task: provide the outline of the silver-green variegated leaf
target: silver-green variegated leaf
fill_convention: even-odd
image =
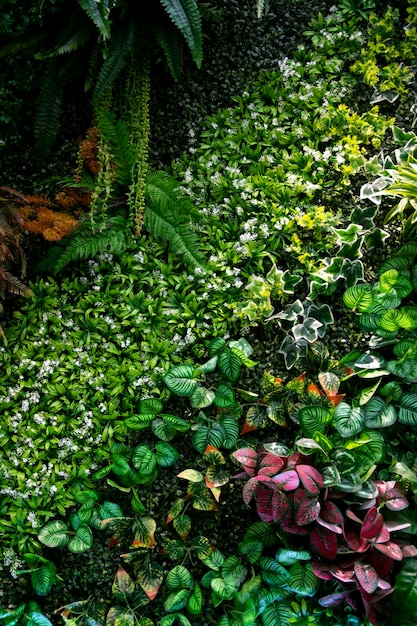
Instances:
[[[291,576],[291,580],[288,584],[288,588],[295,593],[299,594],[301,596],[310,597],[314,596],[320,584],[320,580],[314,573],[309,563],[303,564],[298,562],[291,566],[289,572]]]
[[[68,548],[71,552],[76,553],[82,553],[88,550],[92,547],[93,543],[93,536],[90,527],[86,525],[81,525],[77,530],[74,537],[71,538],[68,544]]]
[[[173,591],[177,591],[183,589],[191,589],[194,585],[194,580],[188,569],[182,565],[177,565],[169,571],[165,581],[167,586],[169,590]]]
[[[156,460],[158,464],[162,467],[168,467],[174,464],[179,458],[179,454],[176,448],[167,442],[160,441],[155,444],[156,454]]]
[[[199,385],[192,394],[190,398],[190,403],[193,408],[205,408],[209,406],[213,403],[215,397],[215,393],[212,389],[208,389],[204,387]]]
[[[334,413],[334,422],[339,433],[343,437],[350,437],[360,432],[364,427],[364,418],[363,409],[360,407],[352,407],[345,402],[341,402],[336,406]]]
[[[66,524],[62,521],[56,520],[45,525],[40,531],[38,535],[39,541],[45,545],[50,548],[62,548],[66,546],[69,540],[68,529]]]
[[[395,407],[391,404],[386,404],[384,400],[378,396],[371,398],[368,403],[364,405],[364,412],[363,417],[366,428],[385,428],[390,426],[396,422],[397,418],[397,412]]]

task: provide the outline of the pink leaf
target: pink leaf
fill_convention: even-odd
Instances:
[[[321,505],[316,498],[312,498],[306,490],[302,489],[297,489],[294,495],[295,517],[295,523],[298,525],[303,526],[307,525],[316,520],[320,512]]]
[[[273,454],[267,454],[261,458],[259,474],[273,476],[276,474],[284,467],[285,463],[283,459]]]
[[[376,507],[371,507],[368,511],[363,522],[360,534],[362,538],[369,539],[376,537],[382,529],[383,525],[383,518],[381,514]]]
[[[340,581],[345,583],[354,581],[354,569],[342,569],[338,567],[332,567],[331,570],[333,577]]]
[[[287,467],[288,469],[292,469],[296,468],[299,464],[304,463],[310,458],[300,452],[294,452],[296,453],[290,455],[287,460]]]
[[[323,480],[321,474],[313,467],[309,465],[297,465],[296,470],[304,487],[310,494],[314,495],[318,495],[320,491],[323,486]]]
[[[310,533],[310,529],[304,526],[300,526],[295,523],[292,513],[288,512],[280,521],[282,529],[286,532],[297,535],[306,536]]]
[[[255,449],[249,448],[241,448],[232,453],[233,457],[241,464],[243,465],[245,469],[249,476],[254,476],[258,458],[258,454]]]
[[[273,493],[272,500],[272,508],[273,522],[277,522],[282,519],[285,514],[287,513],[289,506],[287,498],[282,491],[277,491]]]
[[[246,505],[248,505],[254,494],[256,488],[258,484],[254,479],[255,478],[250,478],[245,484],[243,488],[243,499]]]
[[[333,580],[333,577],[331,573],[331,566],[325,563],[316,561],[312,561],[311,566],[314,573],[317,577],[323,580]]]
[[[390,539],[390,533],[384,524],[380,532],[373,540],[374,543],[385,543],[389,541]]]
[[[387,556],[397,561],[402,561],[403,555],[401,549],[396,543],[392,542],[388,542],[386,543],[378,543],[373,544],[375,548]]]
[[[330,501],[325,501],[322,505],[320,516],[325,522],[332,524],[343,526],[344,518],[339,508],[335,504]]]
[[[269,489],[259,486],[256,492],[256,505],[258,514],[262,521],[269,523],[273,521],[272,498],[274,492]]]
[[[400,489],[396,485],[395,481],[386,481],[387,488],[384,499],[386,507],[390,510],[396,510],[394,511],[402,510],[408,507],[409,504],[406,498]]]
[[[401,547],[402,554],[404,558],[413,557],[417,556],[417,550],[416,546],[412,545],[407,545]]]
[[[378,588],[384,590],[384,591],[388,590],[393,591],[393,589],[389,582],[381,579],[380,577],[378,580]]]
[[[349,547],[354,551],[358,553],[362,553],[368,549],[370,545],[366,539],[361,539],[359,529],[350,524],[345,525],[344,533],[345,539]]]
[[[329,523],[325,521],[319,516],[316,521],[317,521],[317,523],[331,531],[337,534],[343,534],[343,531],[341,527],[335,524]]]
[[[276,475],[272,480],[273,483],[280,485],[283,490],[287,491],[291,491],[295,490],[298,486],[300,481],[299,482],[299,477],[296,471],[292,470],[288,470]]]
[[[409,523],[404,522],[386,521],[384,524],[388,531],[390,532],[394,532],[402,530],[411,526],[411,524]]]
[[[336,534],[325,528],[320,526],[317,526],[311,530],[310,537],[310,543],[312,550],[324,558],[331,560],[335,560],[337,555],[337,539]]]
[[[349,508],[346,510],[346,514],[348,518],[360,524],[362,524],[362,520]]]
[[[378,583],[378,576],[374,568],[370,565],[366,563],[356,563],[354,567],[355,574],[361,586],[367,593],[371,594],[377,589]]]
[[[387,484],[385,481],[381,480],[375,480],[374,483],[378,490],[378,493],[380,498],[384,498],[387,490]]]

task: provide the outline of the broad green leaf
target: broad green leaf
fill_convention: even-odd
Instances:
[[[181,589],[181,590],[170,593],[165,600],[163,604],[165,611],[172,612],[178,611],[185,607],[188,596],[190,592],[188,589]]]
[[[200,472],[198,470],[190,469],[186,469],[181,472],[181,473],[176,476],[195,483],[202,482],[204,479],[204,475]]]
[[[151,601],[156,597],[164,577],[162,567],[154,560],[156,559],[149,558],[149,554],[146,552],[142,555],[138,555],[135,559],[137,575],[137,581]]]
[[[417,426],[417,393],[404,393],[401,398],[399,405],[398,421],[403,424],[411,426]]]
[[[240,376],[242,366],[242,362],[240,358],[230,350],[228,349],[222,351],[219,356],[218,362],[220,371],[227,380],[232,383],[236,383]]]
[[[68,548],[71,552],[76,553],[80,553],[84,552],[92,547],[93,543],[93,536],[90,527],[86,525],[81,525],[77,530],[74,537],[71,538],[68,544]]]
[[[271,586],[275,586],[280,587],[289,584],[291,577],[290,573],[280,564],[276,560],[269,557],[260,557],[258,562],[261,569],[261,575],[264,581]]]
[[[168,388],[174,393],[179,396],[191,396],[197,387],[198,383],[194,378],[195,372],[194,366],[187,364],[172,367],[163,378],[164,381]]]
[[[30,619],[26,622],[26,626],[52,626],[52,622],[44,615],[39,611],[31,611],[29,614]],[[11,622],[7,622],[8,626]]]
[[[226,341],[220,337],[217,337],[210,341],[210,342],[208,346],[208,353],[210,358],[212,358],[221,353],[227,346]]]
[[[310,564],[302,564],[298,562],[291,566],[289,572],[291,576],[291,581],[287,584],[290,590],[302,596],[314,596],[319,587],[320,583],[319,578],[314,573]]]
[[[246,339],[242,338],[237,339],[239,340],[232,341],[229,343],[229,347],[233,349],[234,348],[239,350],[243,352],[247,358],[251,356],[253,352],[253,349]]]
[[[402,309],[389,309],[383,313],[379,322],[380,327],[385,330],[391,332],[395,332],[402,328],[409,330],[415,327],[415,320]]]
[[[378,396],[374,396],[364,407],[364,412],[363,416],[365,425],[368,428],[381,428],[388,427],[395,423],[397,419],[397,412],[395,408],[392,404],[386,404],[384,400]]]
[[[335,408],[334,417],[334,421],[338,431],[342,437],[350,437],[360,432],[364,428],[363,411],[361,407],[350,407],[346,402],[342,402]]]
[[[409,359],[393,360],[387,362],[387,368],[390,372],[408,382],[414,383],[417,382],[417,358],[411,358]]]
[[[214,401],[213,399],[215,405],[220,408],[226,408],[234,404],[235,398],[233,388],[229,384],[225,383],[220,383],[217,388],[215,394]]]
[[[343,301],[347,307],[360,312],[368,312],[372,307],[374,299],[373,291],[371,286],[367,284],[356,284],[346,290],[343,296]]]
[[[271,604],[265,608],[261,615],[262,626],[288,626],[289,620],[293,614],[290,604],[284,601],[276,601]]]
[[[185,588],[190,590],[194,585],[194,581],[192,576],[188,569],[182,565],[178,565],[171,569],[167,575],[166,580],[166,584],[169,590],[173,591],[177,591]]]
[[[131,430],[138,431],[143,430],[149,427],[152,421],[156,416],[153,414],[141,414],[139,415],[135,415],[125,419],[123,423]]]
[[[392,597],[392,608],[393,610],[391,619],[393,626],[402,626],[409,621],[413,624],[413,619],[417,612],[417,558],[405,560],[400,573],[396,575],[394,590]]]
[[[61,548],[65,547],[68,543],[69,539],[68,533],[68,529],[65,523],[59,520],[55,520],[57,521],[50,522],[40,530],[38,537],[39,541],[48,547],[53,548]]]
[[[306,406],[301,408],[298,413],[298,417],[304,433],[308,437],[313,437],[315,432],[324,433],[326,425],[330,423],[332,419],[332,412],[324,407],[312,405],[310,406]]]
[[[215,393],[212,389],[208,389],[202,386],[197,386],[195,390],[192,394],[190,398],[190,403],[193,408],[204,408],[210,406],[213,402],[215,398]]]
[[[158,464],[162,467],[168,467],[172,465],[177,461],[179,457],[179,453],[175,447],[168,443],[163,441],[160,441],[155,444],[156,454],[156,460]]]
[[[112,518],[123,517],[123,512],[119,505],[112,502],[106,501],[99,507],[99,515],[102,520]]]
[[[258,521],[250,525],[245,534],[243,540],[244,542],[249,541],[258,541],[262,543],[264,547],[269,547],[273,546],[277,542],[277,538],[272,525],[262,521]]]
[[[153,414],[154,416],[161,412],[163,408],[163,403],[156,398],[149,398],[140,401],[139,406],[139,410],[140,414]]]
[[[262,541],[251,540],[253,541],[242,541],[238,546],[239,553],[243,555],[248,559],[251,564],[255,563],[259,558],[262,553],[264,547]]]
[[[147,444],[143,444],[136,447],[133,453],[132,462],[134,466],[137,470],[140,475],[145,476],[151,476],[155,474],[157,465],[157,456],[151,450]]]
[[[198,615],[202,612],[203,598],[201,590],[198,584],[195,584],[194,588],[191,592],[187,598],[186,605],[188,612],[192,615]]]
[[[42,596],[47,596],[50,592],[54,583],[56,582],[57,578],[55,565],[50,561],[37,568],[33,569],[30,574],[31,582],[34,589],[37,595]]]
[[[392,268],[384,272],[380,277],[380,288],[382,292],[389,292],[393,288],[394,288],[399,298],[403,299],[412,292],[412,284],[410,280],[401,274],[395,269]]]
[[[219,571],[225,560],[224,556],[219,550],[215,549],[215,550],[211,552],[209,556],[205,559],[203,559],[204,564],[211,569],[215,571]]]

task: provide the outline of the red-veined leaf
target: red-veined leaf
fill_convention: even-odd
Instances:
[[[300,526],[296,524],[292,512],[288,512],[284,516],[280,521],[282,529],[286,532],[297,535],[306,536],[309,534],[310,530],[307,526]]]
[[[332,502],[327,500],[322,503],[321,513],[320,511],[320,517],[325,521],[332,524],[343,526],[344,518],[341,512],[337,506]]]
[[[258,453],[252,448],[241,448],[232,453],[232,455],[239,463],[243,465],[245,469],[249,476],[254,476],[257,463],[258,459]]]
[[[271,489],[264,488],[264,487],[260,485],[256,491],[255,495],[257,512],[262,521],[267,522],[272,522],[273,520],[272,497],[274,493]]]
[[[295,490],[298,486],[300,481],[298,473],[294,470],[287,470],[273,477],[272,480],[273,483],[280,486],[284,491],[291,491]]]
[[[337,555],[337,539],[336,534],[325,528],[318,525],[310,531],[310,543],[312,550],[324,558],[331,560],[335,560]]]
[[[345,583],[354,581],[354,570],[353,568],[349,568],[343,569],[339,567],[332,567],[331,570],[333,577],[342,582]]]
[[[358,580],[360,585],[367,593],[371,594],[377,589],[378,583],[378,576],[375,570],[370,564],[364,563],[359,562],[354,565],[355,574]]]
[[[378,511],[377,507],[371,507],[368,511],[364,519],[361,530],[360,534],[362,538],[369,539],[376,537],[382,529],[383,525],[383,519],[382,514]]]
[[[375,548],[387,556],[391,558],[396,561],[402,561],[403,555],[401,549],[396,543],[392,542],[388,542],[386,543],[373,544]]]
[[[273,522],[277,522],[282,519],[287,512],[289,507],[288,501],[286,496],[283,492],[278,490],[278,491],[273,492],[272,501],[271,500],[272,508]]]
[[[316,561],[312,561],[311,565],[314,573],[317,577],[323,580],[333,580],[333,577],[331,573],[331,565],[321,562]]]
[[[304,489],[297,489],[294,500],[295,512],[295,521],[297,525],[305,526],[316,520],[320,512],[320,504],[316,498],[312,498]]]
[[[323,480],[321,474],[313,467],[309,465],[297,465],[296,470],[301,481],[304,487],[310,494],[314,495],[318,495],[320,491],[323,486]]]
[[[275,475],[284,467],[285,463],[283,459],[271,453],[267,453],[261,458],[259,474],[271,476]]]
[[[345,539],[348,545],[354,552],[361,553],[367,550],[370,545],[368,540],[361,538],[360,533],[360,529],[356,525],[352,525],[348,523],[345,523],[344,534]]]

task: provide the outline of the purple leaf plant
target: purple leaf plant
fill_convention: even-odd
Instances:
[[[404,558],[417,556],[417,548],[402,541],[392,539],[392,533],[408,528],[411,524],[398,521],[385,521],[383,515],[384,509],[398,512],[408,507],[408,501],[394,481],[375,480],[373,496],[366,498],[325,487],[322,475],[312,464],[312,458],[299,452],[286,455],[272,453],[274,446],[266,443],[266,447],[259,451],[248,447],[239,449],[232,454],[245,470],[234,477],[247,479],[243,488],[243,499],[247,505],[254,499],[259,517],[265,522],[279,524],[284,532],[302,537],[309,545],[314,557],[312,565],[315,574],[319,579],[336,583],[345,589],[324,597],[320,602],[325,606],[331,607],[346,602],[358,610],[358,596],[362,600],[369,623],[377,625],[378,612],[387,610],[382,601],[394,591],[391,582],[394,565]]]

